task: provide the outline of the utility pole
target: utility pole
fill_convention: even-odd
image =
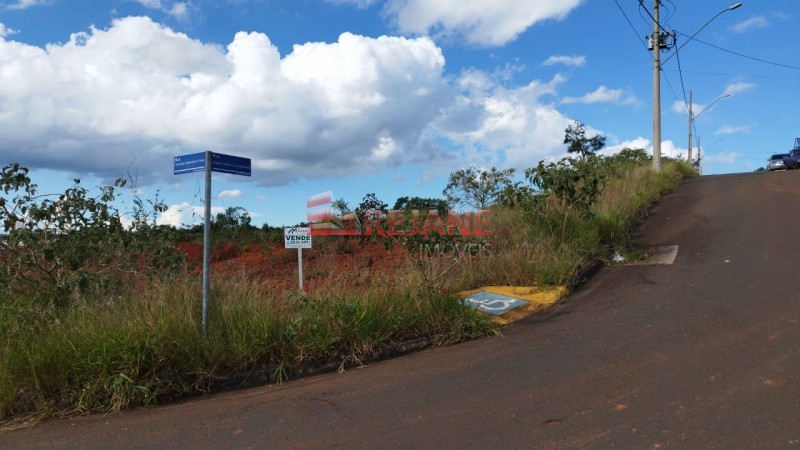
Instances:
[[[721,11],[710,19],[696,32],[662,62],[660,52],[671,48],[676,42],[676,31],[663,32],[660,23],[660,0],[654,0],[654,11],[653,15],[654,23],[653,34],[648,37],[648,49],[653,51],[653,168],[655,172],[660,172],[661,168],[661,106],[660,83],[660,73],[662,65],[674,56],[712,21],[725,12],[734,10],[742,6],[742,3],[736,3]],[[689,147],[691,153],[691,141]],[[692,120],[690,116],[690,125]]]
[[[688,161],[691,165],[693,161],[692,158],[692,142],[693,120],[693,105],[692,92],[690,89],[689,104],[689,131],[688,138],[689,136],[688,143]]]
[[[653,168],[656,173],[661,172],[661,105],[660,82],[660,76],[661,64],[660,60],[661,46],[661,37],[659,20],[660,0],[654,0],[654,29],[650,44],[654,53],[653,76]]]
[[[661,95],[660,74],[662,65],[661,56],[661,51],[670,49],[675,44],[675,31],[668,32],[663,31],[660,22],[660,4],[661,0],[654,0],[654,11],[653,15],[654,23],[653,34],[648,37],[648,49],[653,51],[653,168],[655,172],[661,172]]]

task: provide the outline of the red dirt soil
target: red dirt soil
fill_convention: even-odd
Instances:
[[[249,244],[241,245],[224,243],[214,246],[210,258],[210,270],[216,274],[243,275],[250,279],[269,284],[281,289],[297,289],[298,268],[297,250],[283,248],[283,243],[277,243],[265,249],[261,244]],[[329,248],[311,248],[303,251],[304,286],[311,290],[317,284],[317,280],[332,271],[345,276],[366,271],[370,274],[381,272],[386,273],[408,259],[408,254],[405,248],[395,246],[391,251],[387,251],[382,243],[363,243],[351,241],[339,247],[339,251]],[[190,270],[198,272],[202,271],[203,245],[195,242],[179,242],[176,247],[184,253]]]

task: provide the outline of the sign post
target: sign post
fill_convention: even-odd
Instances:
[[[203,273],[202,296],[202,325],[204,337],[208,335],[208,317],[209,303],[210,281],[210,264],[211,242],[211,191],[212,177],[211,175],[212,167],[211,163],[212,159],[212,153],[208,150],[205,154],[205,185],[204,208],[204,234],[203,257]]]
[[[298,250],[298,262],[299,284],[299,288],[301,292],[304,290],[303,285],[302,256],[302,248],[312,248],[312,242],[311,227],[293,227],[284,229],[285,245],[286,249],[295,248]]]
[[[199,172],[205,172],[204,219],[203,271],[202,298],[202,321],[203,335],[208,336],[208,321],[210,278],[211,225],[211,193],[212,171],[243,176],[251,176],[251,159],[205,151],[198,153],[174,157],[174,175]]]

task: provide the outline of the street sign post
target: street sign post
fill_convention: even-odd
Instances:
[[[205,151],[207,152],[202,152],[174,157],[174,175],[199,172],[205,172],[204,248],[203,255],[203,278],[202,323],[204,336],[208,334],[208,320],[210,277],[210,267],[211,229],[210,225],[211,219],[211,172],[216,172],[246,176],[251,176],[251,159]]]
[[[303,289],[302,251],[303,248],[312,248],[312,242],[311,227],[292,227],[284,229],[285,244],[285,248],[290,249],[295,247],[298,251],[298,264],[299,284],[299,288],[302,293]]]
[[[174,158],[174,175],[204,171],[206,166],[206,156],[205,152],[198,153],[180,156]]]
[[[216,172],[245,176],[251,176],[251,161],[249,158],[245,158],[222,154],[216,153],[212,153],[211,171]]]

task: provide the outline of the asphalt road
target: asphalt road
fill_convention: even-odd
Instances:
[[[337,374],[324,375],[285,384],[223,394],[154,409],[144,409],[118,415],[45,422],[33,428],[0,434],[1,448],[606,448],[800,448],[800,237],[800,171],[693,178],[657,206],[635,235],[642,245],[680,245],[674,265],[605,267],[578,292],[547,312],[505,328],[504,335],[428,351]]]

